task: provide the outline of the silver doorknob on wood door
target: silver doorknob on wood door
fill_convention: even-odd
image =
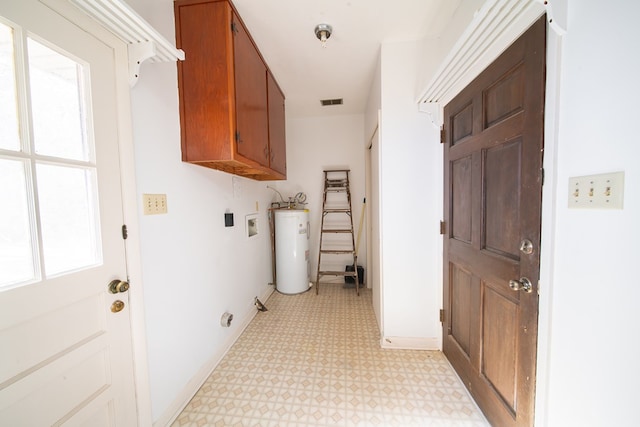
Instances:
[[[523,239],[520,244],[519,250],[523,253],[528,255],[533,253],[533,249],[534,247],[532,242],[528,239]]]
[[[518,280],[510,280],[509,283],[510,288],[514,291],[519,291],[521,290],[527,293],[531,293],[532,291],[533,286],[531,282],[528,278],[524,277],[523,277]]]

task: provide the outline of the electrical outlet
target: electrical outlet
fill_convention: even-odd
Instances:
[[[167,203],[166,194],[143,194],[143,211],[144,215],[167,214]]]
[[[624,183],[624,172],[610,173],[569,178],[569,186],[568,207],[578,209],[623,209]]]

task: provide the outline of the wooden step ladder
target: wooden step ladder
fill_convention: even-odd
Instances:
[[[325,276],[331,276],[346,277],[353,277],[357,295],[360,287],[357,268],[357,256],[354,237],[351,196],[349,182],[349,169],[345,170],[324,170],[324,183],[323,206],[320,233],[316,289],[318,295],[321,278]],[[353,255],[353,271],[326,270],[322,267],[336,255]],[[326,235],[341,236],[351,235],[343,240],[332,241],[325,239]],[[329,215],[339,222],[333,223],[325,221]],[[344,221],[339,221],[341,216]]]

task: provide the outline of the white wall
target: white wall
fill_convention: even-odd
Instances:
[[[428,115],[418,112],[417,99],[421,90],[472,18],[476,10],[482,6],[482,0],[466,0],[456,9],[442,34],[418,41],[408,42],[383,43],[365,113],[365,132],[368,138],[377,124],[378,109],[382,110],[380,129],[380,170],[381,188],[380,237],[382,241],[380,268],[382,272],[382,311],[381,328],[384,334],[383,345],[402,347],[416,345],[420,347],[441,348],[441,326],[438,315],[442,304],[442,239],[439,233],[439,222],[442,218],[442,152],[438,130],[432,126]]]
[[[367,145],[376,128],[379,125],[378,120],[378,115],[381,108],[381,91],[382,87],[381,72],[381,52],[379,52],[376,62],[374,74],[365,109],[365,115],[364,119],[365,125],[365,136]]]
[[[365,153],[364,144],[364,128],[363,115],[339,115],[322,117],[287,117],[286,129],[287,135],[287,181],[271,185],[277,187],[285,199],[301,191],[307,195],[307,207],[310,211],[311,233],[310,245],[311,255],[311,275],[314,282],[317,270],[318,252],[322,206],[324,169],[350,169],[350,177],[354,230],[357,236],[365,189],[364,164]],[[358,264],[364,266],[366,275],[366,234],[363,226],[358,256]],[[335,267],[343,269],[346,264],[352,264],[354,260],[345,258]],[[330,282],[330,276],[322,279]],[[339,281],[345,281],[341,277]]]
[[[181,162],[179,129],[177,118],[177,95],[175,91],[175,64],[143,65],[143,77],[132,92],[133,117],[138,193],[167,193],[168,215],[140,216],[140,230],[148,340],[149,366],[154,420],[158,419],[173,402],[196,373],[220,353],[244,318],[254,312],[253,297],[265,295],[271,278],[269,232],[266,212],[272,196],[263,183],[237,177],[241,192],[234,192],[231,175]],[[245,235],[245,215],[258,212],[260,235],[250,240]],[[219,325],[220,317],[226,311],[233,313],[236,320],[228,330]],[[228,210],[235,215],[235,227],[224,227],[224,213]]]
[[[134,138],[139,201],[144,193],[163,193],[167,195],[168,215],[139,216],[140,233],[147,330],[148,358],[153,420],[165,423],[195,391],[196,387],[238,334],[243,322],[255,313],[253,299],[267,294],[271,288],[268,283],[272,281],[267,210],[274,194],[266,188],[267,183],[238,178],[235,192],[232,175],[181,162],[176,63],[146,64],[142,66],[140,82],[131,90]],[[154,2],[152,9],[145,9],[145,5],[130,1],[131,5],[168,39],[173,41],[173,5],[171,1]],[[250,240],[245,235],[245,215],[258,212],[260,235]],[[226,311],[234,313],[234,321],[229,329],[220,327],[220,317]],[[224,213],[228,210],[235,214],[235,227],[224,227]]]
[[[550,58],[549,69],[560,68],[556,172],[557,181],[544,186],[546,192],[557,186],[553,199],[555,210],[543,218],[543,229],[551,227],[550,252],[542,254],[544,268],[550,270],[542,285],[541,307],[542,313],[549,313],[540,321],[546,328],[540,332],[540,339],[548,341],[547,353],[538,354],[546,370],[538,379],[539,391],[546,391],[544,400],[538,402],[537,425],[614,425],[625,426],[637,424],[637,385],[640,380],[640,312],[637,306],[640,299],[640,288],[634,278],[634,267],[640,258],[637,242],[640,238],[640,169],[637,161],[640,156],[640,144],[624,126],[637,122],[640,110],[636,97],[640,92],[637,71],[640,67],[640,56],[638,52],[640,3],[620,0],[604,4],[594,0],[569,2],[569,26],[561,46],[560,59]],[[569,177],[614,171],[625,171],[624,210],[571,210],[567,208]],[[554,163],[545,161],[549,168]]]
[[[394,337],[417,339],[424,345],[437,349],[440,341],[440,327],[438,312],[441,302],[440,264],[441,242],[438,226],[441,214],[442,187],[441,183],[442,167],[442,149],[438,139],[438,132],[430,125],[427,116],[418,112],[416,101],[419,51],[420,42],[383,43],[381,51],[381,103],[382,115],[380,127],[381,220],[382,272],[384,311],[383,325],[385,342],[394,346]]]

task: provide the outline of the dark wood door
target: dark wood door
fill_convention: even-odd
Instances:
[[[261,165],[269,167],[268,137],[269,133],[268,129],[267,96],[267,70],[262,59],[245,28],[235,13],[233,17],[235,80],[236,122],[238,135],[237,140],[237,151],[241,156],[257,162]]]
[[[444,241],[444,301],[443,344],[444,352],[490,422],[495,426],[533,425],[534,412],[538,308],[539,250],[540,241],[546,28],[544,16],[537,22],[476,79],[444,108],[445,217],[447,232]],[[532,284],[531,292],[517,290],[520,278],[528,278]],[[524,238],[533,243],[533,252],[528,254],[519,249]]]

